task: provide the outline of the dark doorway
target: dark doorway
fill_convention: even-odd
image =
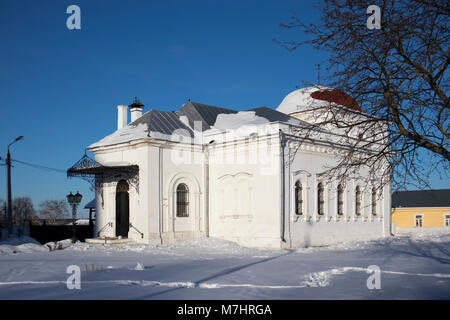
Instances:
[[[116,235],[117,237],[121,236],[123,238],[127,238],[129,229],[129,196],[128,189],[129,191],[128,183],[124,180],[120,180],[117,186],[116,191]]]

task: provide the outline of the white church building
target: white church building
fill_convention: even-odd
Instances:
[[[116,131],[88,147],[95,156],[95,161],[86,156],[67,172],[72,176],[93,177],[96,195],[96,238],[90,241],[129,241],[153,244],[172,244],[200,237],[211,237],[233,241],[243,246],[263,248],[288,248],[327,245],[345,241],[373,239],[390,235],[390,184],[375,195],[376,181],[369,185],[362,178],[366,174],[362,168],[359,176],[340,181],[332,181],[323,177],[324,168],[335,164],[339,145],[332,143],[342,134],[337,128],[316,126],[318,113],[312,116],[311,109],[326,103],[350,112],[355,116],[364,116],[357,105],[341,105],[342,100],[326,101],[321,94],[335,90],[319,85],[293,91],[285,97],[277,109],[262,107],[241,111],[188,101],[178,110],[170,112],[152,109],[143,114],[143,105],[136,99],[132,105],[118,105],[118,125]],[[300,132],[309,131],[307,139]]]

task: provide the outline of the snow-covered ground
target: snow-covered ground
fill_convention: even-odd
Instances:
[[[373,241],[346,243],[326,247],[291,250],[258,250],[241,247],[231,242],[209,238],[196,240],[177,246],[152,246],[137,244],[114,246],[91,245],[84,243],[71,244],[69,240],[63,241],[56,251],[54,243],[42,246],[31,238],[23,238],[0,243],[0,299],[226,299],[450,299],[450,228],[434,228],[430,229],[398,230],[397,236]],[[66,272],[69,265],[78,265],[81,270],[81,289],[68,290],[66,283],[69,276]],[[374,265],[380,268],[380,289],[367,289],[367,279],[374,274],[367,272],[367,268]]]

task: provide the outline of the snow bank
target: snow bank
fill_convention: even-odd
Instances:
[[[439,243],[450,242],[450,228],[446,227],[435,227],[431,228],[397,228],[397,232],[395,236],[383,237],[377,239],[358,241],[353,241],[338,243],[333,245],[318,247],[299,248],[294,251],[301,253],[307,253],[326,250],[329,250],[337,252],[342,251],[361,250],[378,247],[381,247],[389,245],[400,245],[405,244],[410,240],[417,242],[423,241],[426,242],[434,242]]]
[[[396,227],[396,235],[401,237],[407,236],[413,240],[420,241],[427,240],[431,240],[434,242],[450,242],[450,227],[434,227],[412,228],[402,228]]]
[[[103,245],[84,243],[80,242],[69,246],[64,250],[85,251],[95,251],[108,253],[121,252],[137,252],[145,254],[159,255],[163,255],[175,257],[189,257],[197,255],[214,256],[220,255],[231,256],[237,255],[241,256],[265,258],[281,251],[277,250],[263,250],[252,248],[243,247],[234,242],[220,239],[203,237],[175,245],[159,244],[157,245],[134,243],[119,245]]]
[[[22,237],[18,238],[15,238],[0,242],[0,255],[4,255],[22,253],[47,252],[69,248],[73,245],[71,239],[65,239],[65,240],[49,242],[43,245],[34,239],[29,237]],[[80,244],[80,242],[77,243]]]
[[[72,243],[72,239],[66,239],[64,240],[49,242],[43,245],[50,251],[57,250],[61,250],[69,247],[73,245]],[[78,241],[77,243],[82,243]]]
[[[15,245],[15,246],[28,243],[39,244],[40,244],[38,241],[32,238],[27,236],[22,236],[24,237],[14,237],[0,242],[0,245]]]
[[[4,255],[22,253],[28,253],[48,251],[48,247],[47,249],[34,239],[29,237],[22,237],[16,238],[9,239],[5,241],[0,242],[0,255]]]
[[[243,247],[234,242],[215,238],[202,237],[197,239],[186,242],[177,246],[181,249],[200,251],[207,253],[244,254],[252,254],[261,250],[251,248]]]

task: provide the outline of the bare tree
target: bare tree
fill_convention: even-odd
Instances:
[[[449,44],[449,19],[450,9],[446,0],[379,0],[326,0],[318,7],[322,14],[321,22],[314,24],[306,24],[295,15],[289,23],[280,25],[288,29],[299,28],[310,37],[304,41],[276,41],[289,50],[294,50],[304,45],[310,45],[319,50],[327,50],[330,54],[326,65],[329,75],[326,79],[330,86],[348,93],[358,102],[358,108],[338,109],[330,102],[326,113],[323,106],[319,109],[321,117],[315,124],[324,127],[330,125],[343,130],[345,138],[341,142],[348,147],[339,156],[338,165],[327,169],[327,174],[341,178],[358,172],[362,166],[370,168],[373,178],[382,174],[384,183],[392,179],[395,189],[413,185],[420,188],[429,187],[429,176],[433,171],[448,176],[450,159],[449,144],[449,110],[450,104],[448,96],[449,83],[447,67],[450,61]],[[381,29],[368,29],[367,7],[376,4],[381,10]],[[350,110],[357,116],[339,115]],[[327,90],[323,90],[322,100],[327,100],[326,94]],[[347,133],[357,131],[354,135]]]
[[[13,225],[24,225],[28,221],[35,221],[37,218],[36,213],[31,200],[29,197],[18,197],[13,200],[12,205],[13,221]]]
[[[57,219],[64,218],[69,216],[69,212],[67,204],[68,203],[64,200],[45,200],[39,204],[40,209],[39,210],[39,215],[49,220],[49,223],[55,223]]]

